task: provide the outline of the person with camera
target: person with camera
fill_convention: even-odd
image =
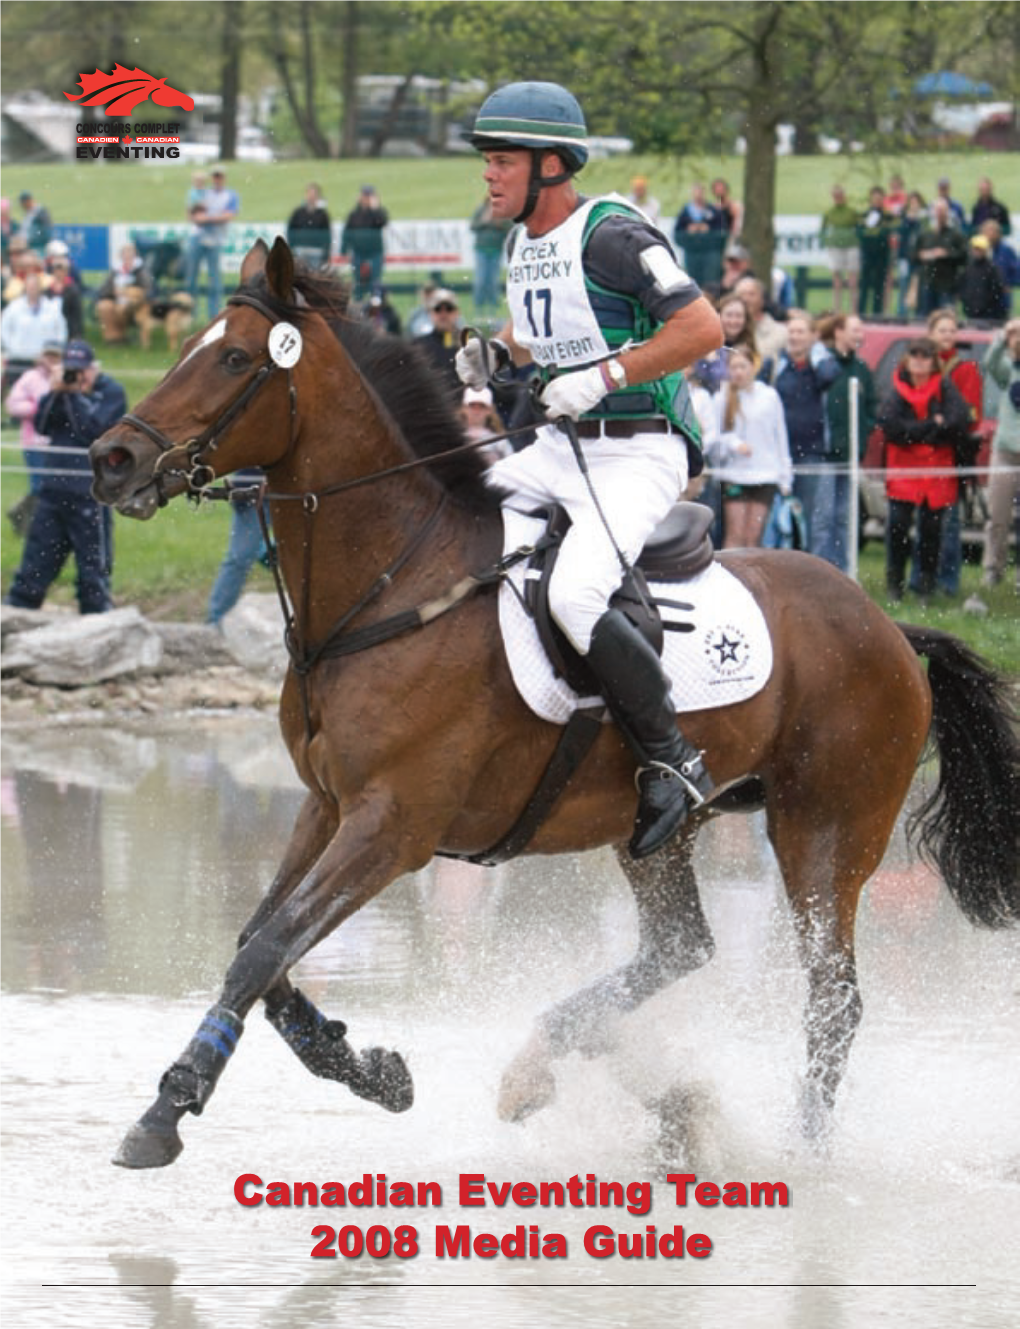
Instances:
[[[102,372],[89,344],[79,339],[67,343],[62,362],[50,368],[50,390],[41,398],[35,415],[34,430],[50,439],[50,466],[41,473],[37,503],[26,539],[22,560],[7,597],[7,603],[22,608],[39,608],[72,551],[77,568],[76,595],[81,614],[104,612],[111,608],[112,522],[110,512],[92,498],[88,446],[126,413],[127,401],[123,386]]]

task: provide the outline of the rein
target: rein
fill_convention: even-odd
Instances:
[[[534,424],[526,424],[479,440],[462,444],[450,449],[406,462],[319,490],[306,492],[301,494],[279,493],[264,489],[262,495],[263,499],[283,502],[298,501],[316,506],[319,500],[422,467],[442,462],[534,429]],[[193,496],[211,500],[230,500],[232,493],[239,492],[224,486],[216,488],[211,485],[196,486]],[[136,423],[131,416],[122,417]]]

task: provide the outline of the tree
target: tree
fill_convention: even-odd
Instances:
[[[224,160],[232,160],[236,157],[237,137],[238,103],[240,86],[242,39],[244,8],[243,0],[224,0],[221,7],[223,21],[221,89],[221,114],[219,156]]]
[[[342,103],[342,113],[339,156],[349,158],[357,155],[357,84],[359,49],[359,30],[358,11],[360,7],[356,0],[348,0],[342,7],[341,75],[340,84]]]
[[[330,156],[329,142],[320,124],[316,102],[316,43],[313,32],[315,6],[308,0],[300,0],[300,3],[286,6],[289,15],[297,9],[299,36],[299,69],[296,75],[292,67],[292,57],[286,35],[289,24],[283,14],[279,14],[277,22],[271,22],[267,34],[268,48],[303,139],[314,157],[321,158]]]
[[[445,12],[446,50],[468,54],[469,66],[493,83],[526,77],[559,80],[579,93],[591,131],[631,136],[638,150],[678,154],[730,145],[739,134],[747,142],[744,168],[745,236],[756,270],[767,273],[773,261],[777,126],[795,124],[801,147],[838,128],[843,139],[858,136],[867,144],[877,143],[883,120],[908,92],[915,77],[931,66],[952,68],[989,52],[988,30],[1002,30],[1003,45],[1014,50],[1015,6],[984,0],[964,6],[885,2],[863,5],[837,0],[753,0],[747,3],[602,3],[595,5],[555,0],[538,6],[526,3],[438,5],[428,7]],[[527,68],[522,70],[521,51],[528,52]]]

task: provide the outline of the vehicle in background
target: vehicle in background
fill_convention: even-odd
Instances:
[[[912,339],[928,335],[925,323],[881,322],[864,324],[864,340],[858,353],[873,372],[877,400],[880,405],[891,390],[893,373]],[[862,546],[870,539],[884,539],[887,507],[884,476],[870,473],[885,466],[885,439],[881,429],[876,426],[867,442],[860,487],[860,542]],[[987,518],[987,473],[977,475],[977,484],[967,487],[962,537],[965,546],[983,545],[985,522]],[[983,417],[977,431],[982,439],[977,461],[979,467],[987,466],[998,416],[999,389],[989,377],[983,375]],[[962,358],[981,362],[997,330],[997,325],[961,325],[958,346]]]

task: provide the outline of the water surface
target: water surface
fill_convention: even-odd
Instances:
[[[256,1013],[204,1116],[184,1121],[185,1152],[171,1169],[140,1174],[113,1168],[108,1160],[214,997],[239,931],[273,875],[301,796],[271,722],[259,719],[146,735],[85,730],[10,731],[3,738],[3,1179],[4,1311],[16,1329],[232,1329],[236,1326],[472,1326],[485,1316],[510,1326],[826,1326],[1015,1326],[1020,1320],[1016,1270],[1020,1224],[1020,974],[1015,937],[978,933],[963,920],[941,885],[907,856],[901,832],[863,901],[857,935],[865,1015],[839,1105],[837,1133],[826,1156],[807,1151],[793,1127],[804,991],[783,894],[760,818],[731,818],[704,831],[699,862],[705,905],[719,944],[715,960],[622,1024],[611,1056],[563,1063],[556,1104],[521,1127],[501,1124],[494,1110],[500,1076],[538,1011],[626,957],[636,938],[627,886],[609,853],[519,862],[492,874],[448,866],[399,881],[303,962],[296,977],[322,1009],[349,1022],[352,1040],[400,1047],[415,1073],[417,1098],[412,1112],[395,1118],[306,1073]],[[357,1182],[365,1175],[441,1185],[441,1209],[242,1208],[233,1197],[241,1173],[282,1181]],[[457,1183],[464,1172],[504,1181],[650,1181],[655,1202],[644,1216],[615,1207],[461,1207]],[[499,1237],[521,1225],[566,1238],[568,1258],[437,1258],[435,1232],[460,1225]],[[313,1226],[416,1227],[422,1252],[414,1259],[311,1259]],[[592,1258],[582,1243],[593,1224],[631,1236],[678,1225],[712,1238],[710,1258]],[[716,1182],[784,1181],[788,1207],[677,1207],[665,1174],[677,1170]],[[683,1138],[665,1105],[681,1101],[692,1110]]]

